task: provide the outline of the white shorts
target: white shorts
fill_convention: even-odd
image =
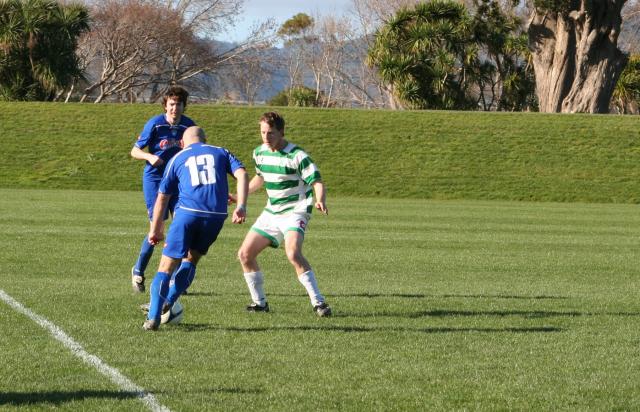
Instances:
[[[304,235],[308,223],[310,219],[311,215],[306,213],[298,214],[289,213],[284,215],[276,215],[263,211],[251,228],[251,230],[270,240],[272,247],[277,248],[284,240],[286,232],[291,231],[296,231]]]

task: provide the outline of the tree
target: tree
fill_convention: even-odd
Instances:
[[[370,66],[367,62],[368,51],[373,47],[376,31],[384,24],[401,8],[412,7],[425,0],[352,0],[356,30],[361,35],[357,38],[352,39],[351,46],[354,50],[352,60],[357,60],[361,62],[357,67],[349,67],[342,77],[350,92],[353,100],[366,107],[389,107],[393,109],[399,108],[401,104],[394,95],[392,89],[380,77],[375,67]]]
[[[75,77],[80,75],[79,62],[75,53],[79,36],[88,29],[89,18],[87,9],[83,6],[75,4],[64,5],[51,0],[0,0],[0,99],[15,100],[52,100],[58,92],[72,84]]]
[[[82,40],[82,48],[92,50],[94,54],[86,53],[89,60],[87,66],[93,66],[97,72],[97,76],[88,78],[88,84],[85,88],[80,101],[84,101],[95,95],[94,102],[99,103],[109,96],[127,94],[130,100],[134,100],[133,95],[152,84],[163,67],[162,61],[165,57],[165,49],[161,46],[167,42],[181,40],[183,36],[178,15],[170,10],[132,0],[107,0],[95,6],[92,11],[93,27]]]
[[[324,76],[324,82],[318,77],[318,83],[316,93],[316,100],[321,101],[321,90],[324,85],[324,93],[323,106],[328,107],[334,105],[334,101],[339,94],[340,90],[338,90],[339,80],[344,77],[345,67],[345,61],[348,56],[348,50],[352,48],[350,40],[353,36],[348,20],[345,18],[338,19],[331,16],[324,16],[316,26],[318,42],[318,52],[314,60],[319,72]]]
[[[419,4],[413,9],[402,9],[377,32],[373,48],[369,52],[369,63],[378,67],[378,71],[382,79],[390,86],[394,93],[407,107],[423,109],[427,108],[442,109],[465,109],[470,107],[470,101],[465,93],[467,64],[472,42],[471,21],[464,5],[452,1],[436,0],[430,2]]]
[[[528,31],[536,81],[536,92],[539,102],[540,112],[576,112],[607,113],[612,94],[618,78],[626,63],[627,57],[618,49],[617,44],[621,26],[621,12],[626,0],[535,0]]]
[[[82,55],[86,56],[86,64],[89,72],[81,101],[92,100],[97,103],[109,98],[132,101],[142,98],[155,101],[161,97],[168,86],[179,84],[189,87],[192,92],[199,89],[204,83],[199,76],[205,73],[212,73],[225,65],[235,65],[242,55],[265,45],[269,39],[270,21],[256,28],[246,40],[230,46],[217,42],[209,37],[222,30],[238,10],[241,0],[222,0],[214,1],[192,0],[172,1],[150,0],[106,0],[95,3],[92,9],[93,26],[82,42]]]
[[[287,69],[289,76],[289,91],[294,90],[295,87],[303,85],[303,74],[305,63],[305,56],[309,43],[313,42],[312,31],[314,23],[313,18],[304,13],[299,13],[294,16],[283,23],[276,34],[284,40],[290,55],[287,60]]]
[[[240,13],[243,0],[146,0],[146,2],[155,6],[170,9],[178,15],[183,27],[187,28],[200,38],[206,38],[213,39],[215,35],[226,30],[226,28],[234,24],[236,16]]]
[[[535,96],[535,81],[527,44],[527,36],[523,29],[521,20],[509,9],[509,5],[493,0],[473,0],[471,6],[473,10],[473,23],[474,41],[480,49],[477,60],[471,67],[473,78],[478,83],[479,94],[478,103],[485,110],[521,110],[530,109],[536,107]]]
[[[245,54],[238,62],[230,66],[225,70],[228,74],[227,79],[229,79],[249,105],[253,105],[261,88],[272,73],[271,69],[273,65],[265,51],[258,50],[254,52]]]
[[[210,73],[226,65],[238,67],[245,63],[250,64],[254,60],[251,56],[254,51],[263,49],[273,41],[273,21],[269,19],[260,24],[253,26],[250,35],[244,40],[231,46],[214,41],[215,37],[234,25],[236,16],[240,13],[243,0],[145,0],[149,3],[159,8],[167,7],[170,11],[177,14],[181,29],[163,45],[165,59],[162,65],[163,70],[155,84],[190,84],[192,90],[196,89],[200,82],[189,82],[204,73]],[[160,88],[153,92],[152,101],[163,95],[165,90]]]

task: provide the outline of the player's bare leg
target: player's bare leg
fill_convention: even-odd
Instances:
[[[331,316],[331,309],[326,303],[323,295],[320,293],[315,275],[309,263],[302,253],[302,247],[305,235],[297,231],[288,231],[285,236],[285,250],[288,259],[295,269],[299,281],[305,288],[308,294],[315,313],[320,317]]]
[[[257,261],[257,257],[263,250],[271,245],[271,241],[268,239],[253,231],[249,231],[242,244],[238,252],[238,258],[241,264],[246,282],[252,298],[252,303],[245,308],[251,312],[268,312],[269,308],[264,291],[264,276],[260,269]]]

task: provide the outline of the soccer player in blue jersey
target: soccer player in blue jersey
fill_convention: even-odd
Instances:
[[[286,255],[296,272],[298,280],[304,287],[310,299],[314,312],[321,317],[330,316],[332,312],[319,290],[314,271],[302,253],[302,247],[306,229],[314,207],[324,214],[328,213],[326,202],[326,191],[318,169],[307,153],[298,146],[287,141],[284,136],[285,121],[277,112],[264,113],[260,120],[260,131],[263,144],[254,149],[253,156],[257,174],[249,182],[249,194],[265,185],[268,198],[266,206],[246,236],[240,248],[238,255],[251,296],[252,302],[246,309],[251,312],[268,312],[269,308],[263,288],[264,276],[257,262],[257,256],[266,248],[270,246],[276,248],[284,242]]]
[[[131,151],[131,156],[136,159],[146,161],[142,177],[143,192],[149,220],[153,219],[153,209],[156,199],[160,182],[163,176],[165,166],[172,157],[182,149],[182,137],[185,130],[189,127],[195,125],[194,121],[183,114],[187,104],[188,92],[180,86],[171,86],[165,94],[162,100],[162,106],[166,112],[150,119],[145,125]],[[131,280],[134,291],[141,293],[145,291],[145,271],[155,247],[145,238],[142,242],[138,258],[131,271]],[[169,204],[164,219],[168,218],[169,213],[173,213],[177,197],[174,197]]]
[[[160,184],[158,195],[154,208],[150,231],[148,235],[149,242],[154,245],[164,239],[164,221],[162,217],[168,207],[171,198],[178,197],[174,218],[170,226],[157,273],[150,287],[150,300],[147,318],[143,325],[144,330],[157,330],[160,325],[162,313],[170,310],[179,297],[189,285],[198,262],[206,253],[217,237],[227,216],[228,186],[227,175],[231,175],[237,179],[237,205],[232,215],[232,222],[238,224],[243,223],[246,218],[246,201],[248,193],[248,180],[247,173],[242,163],[226,149],[206,144],[206,138],[203,129],[196,127],[190,127],[184,132],[183,139],[185,148],[168,163],[163,179]]]

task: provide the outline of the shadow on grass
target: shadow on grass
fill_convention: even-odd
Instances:
[[[188,293],[182,296],[187,298],[190,296],[198,297],[203,296],[212,297],[210,296],[215,296],[216,294],[212,292],[193,291],[188,291]]]
[[[250,395],[258,395],[264,393],[265,391],[261,389],[248,389],[236,387],[216,387],[214,388],[191,390],[181,390],[180,393],[181,395],[188,394],[198,395],[203,393],[218,394],[227,394]],[[153,392],[159,394],[169,394],[166,392]]]
[[[562,332],[563,329],[555,327],[515,327],[493,328],[463,327],[459,328],[443,327],[412,328],[398,327],[377,327],[345,326],[329,325],[307,326],[275,326],[243,327],[221,326],[210,324],[183,324],[179,327],[186,331],[193,332],[215,330],[229,332],[258,333],[263,332],[286,331],[298,332],[317,331],[329,332],[333,331],[350,333],[377,332],[413,332],[433,334],[440,333],[463,333],[472,332],[495,333],[537,333]]]
[[[18,406],[40,404],[49,404],[60,405],[68,402],[85,400],[86,399],[131,399],[140,397],[140,393],[117,391],[82,390],[71,392],[56,391],[44,392],[0,392],[0,405],[11,405]]]
[[[410,318],[431,317],[454,317],[477,316],[493,316],[497,317],[518,316],[529,318],[571,317],[588,316],[591,314],[572,311],[568,312],[550,311],[527,311],[515,310],[493,311],[473,311],[451,310],[428,310],[409,314],[406,316]]]
[[[628,312],[606,312],[600,313],[569,311],[541,311],[505,310],[479,311],[451,310],[436,310],[419,311],[414,313],[385,311],[362,313],[343,313],[335,314],[334,317],[345,318],[353,317],[358,318],[381,317],[398,317],[412,319],[427,317],[441,318],[448,317],[480,317],[485,316],[502,317],[517,316],[530,319],[550,318],[559,317],[579,317],[602,316],[625,316],[629,317],[636,316],[640,316],[640,313]]]
[[[346,298],[406,298],[411,299],[440,298],[444,299],[455,298],[488,299],[532,300],[553,300],[570,299],[566,296],[537,295],[527,296],[529,295],[484,294],[445,294],[441,295],[418,293],[365,293],[346,293],[325,294],[329,298],[335,297]],[[302,293],[269,293],[268,296],[283,297],[305,297],[308,295]],[[248,294],[233,293],[232,296],[247,296]],[[202,293],[203,297],[208,294]],[[197,292],[192,295],[198,295]]]
[[[434,295],[426,294],[404,293],[357,293],[353,294],[333,294],[328,296],[342,297],[383,298],[391,297],[392,298],[461,298],[484,299],[509,299],[513,300],[517,299],[526,300],[543,300],[568,299],[568,297],[562,296],[538,295],[529,296],[523,295],[507,295],[497,294],[493,295],[481,294],[476,295],[470,294],[454,294]]]

